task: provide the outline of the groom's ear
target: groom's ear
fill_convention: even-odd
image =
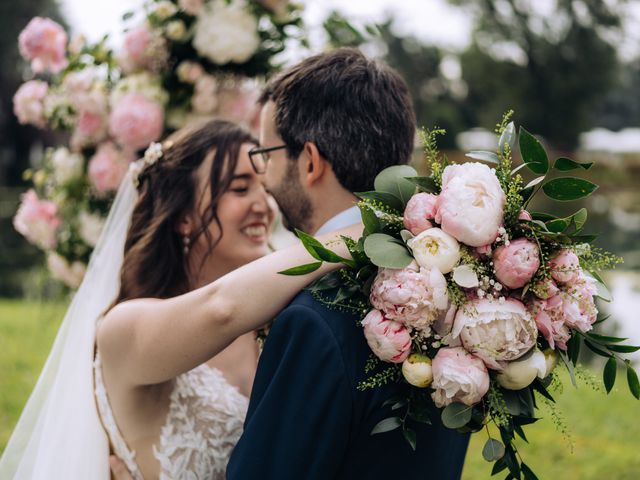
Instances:
[[[306,186],[310,187],[316,184],[324,175],[328,166],[326,159],[321,155],[315,143],[311,142],[306,142],[304,145],[301,165],[302,169],[302,177]]]

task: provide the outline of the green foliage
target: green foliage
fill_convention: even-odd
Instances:
[[[444,135],[446,131],[437,127],[429,129],[423,127],[419,133],[420,138],[423,146],[426,162],[430,172],[430,176],[438,190],[434,193],[438,193],[442,185],[442,173],[448,162],[445,157],[441,157],[438,147],[437,141],[438,137]]]
[[[416,188],[415,184],[404,177],[414,177],[418,175],[414,168],[407,165],[397,165],[386,168],[376,176],[374,183],[374,187],[376,191],[392,195],[400,201],[402,206],[401,208],[402,212],[408,201],[415,192]]]
[[[378,267],[393,268],[397,269],[406,267],[410,264],[413,258],[402,241],[386,234],[374,233],[365,238],[364,245],[364,249],[371,262]]]
[[[454,402],[447,406],[442,411],[441,416],[443,424],[448,428],[455,429],[462,428],[468,424],[472,417],[472,407],[459,403]]]
[[[379,372],[360,382],[356,388],[360,391],[364,391],[370,389],[377,388],[397,380],[401,374],[398,365],[393,365]]]

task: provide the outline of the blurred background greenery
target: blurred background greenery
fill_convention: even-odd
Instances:
[[[420,125],[447,129],[440,146],[453,159],[463,160],[463,149],[485,147],[483,143],[505,109],[514,108],[516,122],[538,136],[554,154],[597,162],[595,167],[582,175],[600,185],[600,189],[583,202],[567,204],[563,213],[571,213],[585,205],[590,210],[587,232],[599,234],[598,245],[626,258],[623,266],[606,274],[616,301],[599,307],[613,314],[617,331],[640,342],[640,43],[630,52],[621,48],[629,43],[628,7],[636,2],[629,0],[560,0],[541,2],[530,0],[448,0],[448,5],[470,20],[469,42],[463,47],[444,46],[398,28],[396,14],[404,8],[401,2],[387,12],[373,29],[352,30],[348,15],[336,10],[323,21],[331,37],[357,45],[398,69],[409,83]],[[68,293],[46,275],[43,255],[16,233],[11,224],[21,194],[26,188],[21,172],[37,163],[43,148],[61,140],[50,134],[18,123],[12,112],[12,96],[23,79],[26,67],[17,52],[17,35],[33,15],[49,16],[66,25],[55,0],[24,0],[20,2],[0,2],[0,373],[0,447],[2,451],[48,352],[68,300]],[[575,440],[573,455],[551,421],[542,421],[530,428],[532,445],[522,447],[526,460],[543,478],[590,479],[612,478],[621,479],[638,478],[640,471],[640,425],[637,420],[640,407],[620,380],[607,401],[583,384],[577,393],[569,386],[558,402]],[[489,478],[490,467],[481,457],[482,434],[473,440],[465,471],[464,479]],[[544,211],[548,207],[542,198],[533,209]],[[424,15],[430,15],[429,1],[424,1]],[[640,23],[630,27],[640,32]]]

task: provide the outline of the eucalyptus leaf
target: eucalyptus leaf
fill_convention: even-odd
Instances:
[[[606,363],[603,372],[603,382],[607,393],[610,393],[615,383],[617,370],[617,363],[615,358],[611,357]]]
[[[511,171],[511,175],[514,175],[522,169],[526,167],[527,167],[527,165],[526,163],[522,163],[522,164],[516,167]]]
[[[529,169],[534,173],[540,175],[545,175],[549,169],[549,162],[546,152],[540,142],[524,128],[520,127],[519,143],[521,156]]]
[[[378,233],[367,236],[364,242],[364,249],[366,254],[374,265],[381,267],[399,269],[407,267],[413,259],[406,247],[401,241],[389,235]]]
[[[372,430],[371,435],[388,432],[396,429],[400,427],[402,423],[400,417],[391,417],[383,420],[376,424]]]
[[[531,215],[534,220],[538,220],[543,222],[547,222],[551,220],[553,220],[559,218],[551,214],[544,212],[531,212]]]
[[[542,182],[545,178],[545,176],[539,176],[528,183],[523,189],[527,189],[535,186]]]
[[[279,274],[291,276],[295,276],[304,275],[315,271],[319,269],[323,262],[315,262],[294,267],[278,272]]]
[[[640,384],[637,373],[635,371],[632,366],[628,362],[627,367],[627,380],[630,391],[635,398],[640,400]]]
[[[489,151],[469,151],[465,156],[470,158],[487,162],[494,164],[500,164],[500,159],[496,153]]]
[[[483,448],[482,454],[484,459],[489,462],[497,461],[503,457],[505,453],[505,448],[503,444],[498,440],[491,438],[489,438],[486,442]]]
[[[439,191],[439,187],[433,179],[429,177],[406,177],[406,179],[416,185],[420,191],[424,192],[437,194]]]
[[[441,414],[443,423],[447,428],[454,429],[461,428],[467,425],[467,423],[471,420],[472,414],[472,407],[468,406],[464,404],[455,402],[445,407]]]
[[[553,168],[559,171],[569,171],[579,169],[581,168],[585,170],[589,170],[593,166],[593,162],[585,163],[580,163],[565,157],[560,157],[554,162]]]
[[[504,154],[505,149],[505,145],[509,145],[512,152],[516,141],[516,135],[515,126],[513,122],[509,122],[500,137],[498,142],[499,146],[499,151]]]
[[[408,201],[415,192],[416,185],[404,177],[413,177],[417,176],[417,172],[414,168],[407,165],[397,165],[386,168],[376,176],[374,183],[374,187],[376,191],[391,194],[400,200],[404,207]]]
[[[560,201],[570,201],[575,200],[589,196],[592,193],[598,188],[598,185],[586,180],[575,177],[561,177],[549,181],[542,186],[543,192],[550,198]]]

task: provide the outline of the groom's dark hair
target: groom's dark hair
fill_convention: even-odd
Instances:
[[[349,191],[363,191],[372,189],[375,175],[388,166],[407,163],[413,151],[416,121],[408,88],[401,76],[390,67],[367,58],[358,49],[340,48],[308,58],[279,75],[266,86],[260,98],[260,103],[264,104],[271,100],[275,103],[275,125],[287,148],[289,159],[297,159],[306,142],[313,142],[323,156],[331,165],[340,184]]]

